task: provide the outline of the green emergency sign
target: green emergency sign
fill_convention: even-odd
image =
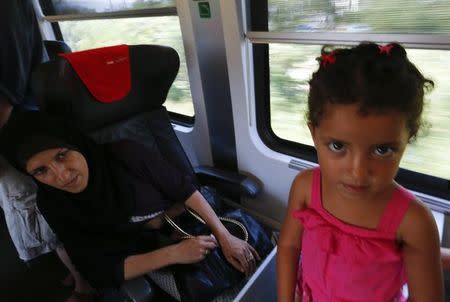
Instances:
[[[199,2],[198,5],[200,18],[211,18],[211,13],[210,6],[209,2]]]

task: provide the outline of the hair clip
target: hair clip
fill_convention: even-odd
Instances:
[[[335,63],[336,59],[334,52],[332,52],[328,54],[322,54],[321,57],[321,62],[325,67],[327,64],[331,64]]]
[[[379,45],[379,47],[378,45],[379,51],[380,54],[384,54],[389,55],[391,51],[394,46],[393,44],[388,44],[383,46]]]

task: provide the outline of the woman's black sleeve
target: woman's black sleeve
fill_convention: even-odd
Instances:
[[[95,288],[102,288],[119,287],[124,281],[124,262],[126,257],[126,253],[121,253],[119,248],[111,247],[101,246],[101,242],[90,240],[79,240],[79,241],[66,244],[63,242],[67,252],[74,265],[85,279]]]
[[[66,215],[58,210],[48,201],[39,196],[38,191],[38,208],[50,226],[64,246],[71,260],[75,267],[81,274],[93,287],[97,288],[118,287],[124,280],[124,261],[128,254],[126,243],[121,239],[116,238],[112,235],[110,238],[83,231]]]

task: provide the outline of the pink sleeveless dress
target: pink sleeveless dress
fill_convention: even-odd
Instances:
[[[298,277],[297,292],[303,298],[302,302],[401,302],[407,300],[402,293],[402,289],[406,282],[402,252],[396,244],[396,232],[414,196],[405,189],[400,187],[395,191],[384,212],[375,230],[350,225],[336,218],[323,208],[321,198],[321,184],[320,169],[315,169],[313,174],[311,202],[309,208],[294,211],[293,216],[301,220],[304,226],[301,255]]]

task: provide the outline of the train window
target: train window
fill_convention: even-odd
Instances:
[[[450,75],[447,71],[450,67],[450,25],[448,21],[450,8],[448,1],[374,1],[352,0],[317,1],[270,0],[266,1],[251,1],[251,19],[247,36],[253,45],[255,76],[255,94],[258,99],[256,111],[266,119],[258,118],[258,130],[263,140],[271,147],[279,151],[310,160],[314,160],[311,137],[305,123],[305,109],[311,74],[318,66],[316,59],[322,45],[357,45],[360,41],[369,40],[380,43],[397,41],[407,48],[408,55],[425,76],[435,81],[435,89],[426,95],[425,120],[430,126],[407,150],[401,165],[403,175],[413,174],[429,180],[423,183],[439,183],[440,188],[433,189],[433,193],[448,198],[449,190],[450,169],[446,152],[450,147],[450,104],[448,100],[450,96]]]
[[[305,0],[301,1],[285,0],[268,0],[269,30],[275,32],[337,32],[366,33],[370,32],[403,34],[410,33],[439,33],[446,34],[450,33],[450,23],[448,22],[450,5],[446,0],[417,0],[413,1],[385,0],[321,0],[315,1]]]
[[[175,0],[155,0],[151,1],[135,0],[111,0],[107,1],[101,0],[94,1],[72,0],[54,0],[50,1],[40,0],[46,20],[58,25],[57,29],[60,33],[63,40],[75,51],[117,44],[156,44],[169,46],[175,49],[180,57],[180,71],[169,92],[165,105],[175,119],[185,123],[192,123],[194,114],[192,99],[179,20],[176,14]]]

